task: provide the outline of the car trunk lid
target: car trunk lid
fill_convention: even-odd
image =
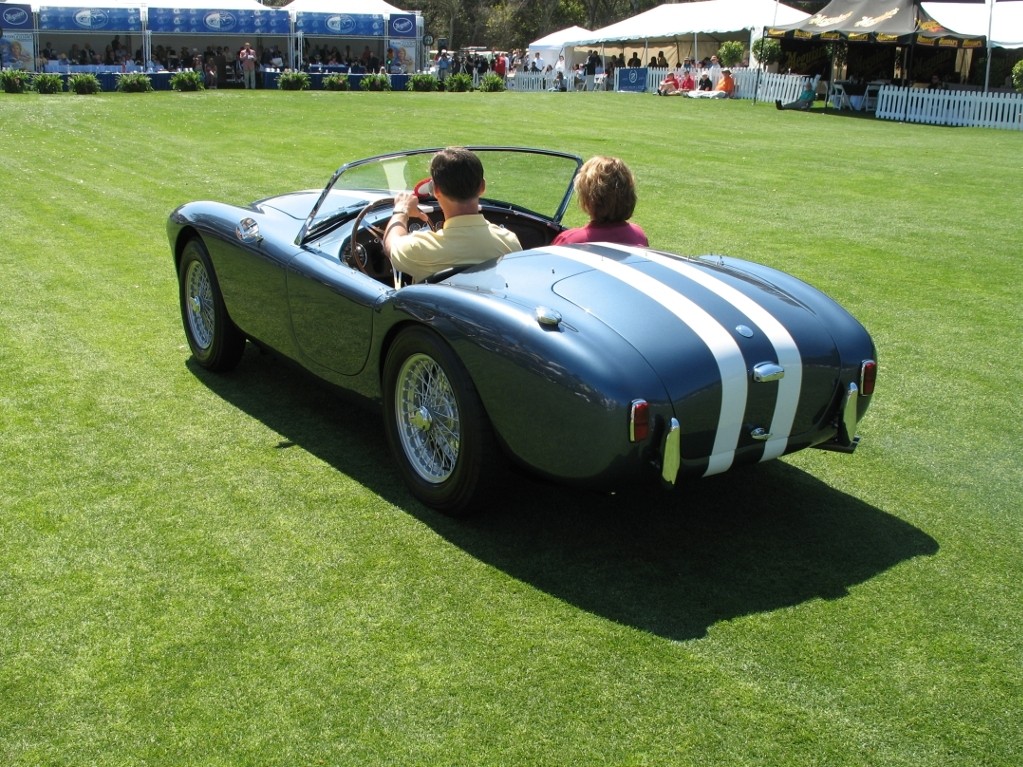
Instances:
[[[676,414],[689,435],[692,452],[712,455],[706,474],[727,470],[740,452],[748,452],[757,460],[782,454],[797,446],[800,436],[818,432],[836,398],[841,360],[833,338],[816,314],[793,295],[749,273],[705,259],[691,259],[658,252],[602,244],[571,248],[553,248],[549,251],[584,267],[554,281],[553,293],[583,309],[612,328],[639,351],[662,378]]]

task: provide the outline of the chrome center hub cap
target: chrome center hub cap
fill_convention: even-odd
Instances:
[[[432,427],[433,421],[431,413],[425,406],[421,406],[410,414],[409,422],[411,426],[421,431],[427,431]]]

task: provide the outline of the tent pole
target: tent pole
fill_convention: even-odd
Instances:
[[[761,80],[761,73],[764,67],[764,63],[758,60],[757,74],[754,92],[753,103],[755,106],[759,97],[759,91]],[[766,39],[766,26],[762,31],[762,40]],[[752,38],[751,34],[751,54],[752,52]]]
[[[837,73],[835,63],[837,51],[837,47],[841,40],[832,41],[832,51],[830,69],[830,79],[828,85],[828,94],[826,98],[826,106],[830,106],[834,109],[834,103],[831,99],[831,95],[834,91],[834,84],[837,78]]]
[[[915,47],[915,42],[916,36],[914,32],[908,51],[904,50],[904,87],[906,91],[906,96],[904,100],[903,114],[902,121],[905,122],[908,116],[909,104],[909,94],[912,88],[912,80],[911,69],[913,65],[913,54]]]
[[[993,12],[995,0],[987,0],[989,15],[989,21],[986,44],[987,57],[986,58],[984,89],[985,94],[989,92],[991,64],[992,48],[991,42],[993,19]]]

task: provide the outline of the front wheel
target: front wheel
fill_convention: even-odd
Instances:
[[[385,426],[388,443],[406,483],[417,498],[427,505],[451,516],[463,516],[477,509],[497,475],[501,457],[483,406],[466,370],[452,350],[432,332],[424,328],[405,330],[397,339],[386,357],[383,383]]]
[[[228,314],[207,249],[201,240],[195,238],[188,241],[183,250],[179,268],[179,297],[182,319],[186,337],[195,360],[205,368],[216,371],[226,371],[236,366],[244,352],[245,337],[232,322]]]

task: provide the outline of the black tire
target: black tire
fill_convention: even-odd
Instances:
[[[228,314],[207,249],[201,239],[193,238],[184,245],[179,267],[179,300],[184,331],[194,358],[198,364],[209,370],[221,372],[235,368],[244,352],[245,337],[232,322]]]
[[[488,418],[475,388],[464,366],[449,346],[429,329],[417,327],[402,332],[388,352],[383,371],[383,406],[387,441],[404,480],[415,496],[426,505],[453,517],[465,516],[481,509],[500,473],[503,461]]]

